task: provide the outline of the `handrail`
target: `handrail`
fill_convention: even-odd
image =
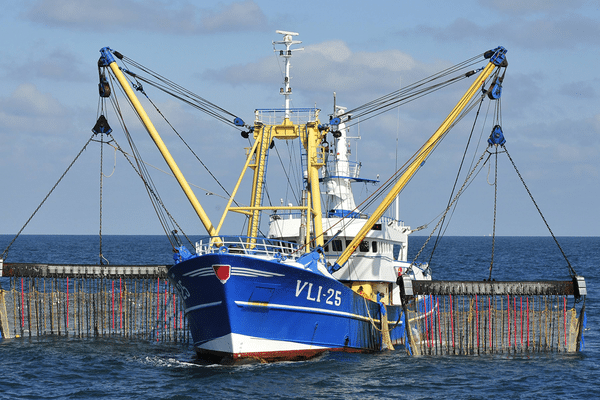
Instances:
[[[263,255],[267,256],[280,258],[282,257],[295,259],[302,255],[298,253],[298,245],[295,243],[274,239],[260,238],[244,236],[234,236],[232,237],[223,237],[219,238],[221,246],[217,248],[214,244],[215,238],[211,237],[204,238],[197,242],[195,248],[197,255],[219,253],[242,254],[259,256]]]

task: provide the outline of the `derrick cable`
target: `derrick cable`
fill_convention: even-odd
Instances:
[[[533,196],[521,175],[513,160],[505,146],[504,145],[504,149],[516,172],[527,192],[548,230],[560,251],[567,264],[571,277],[577,276],[576,272],[572,266],[554,234],[536,202]]]
[[[479,115],[483,104],[484,96],[480,96],[479,105],[467,142],[457,173],[450,195],[448,199],[448,203],[447,207],[449,207],[451,201],[456,189],[458,182],[467,154]],[[446,213],[444,213],[442,222],[439,228],[438,234],[434,243],[433,246],[428,263],[431,263],[434,253],[441,238],[442,234],[441,234],[444,221],[446,217]],[[446,223],[446,228],[448,225]]]
[[[492,277],[492,272],[494,264],[495,249],[496,229],[497,205],[497,197],[498,187],[497,183],[498,177],[498,149],[496,145],[494,156],[495,154],[495,169],[494,192],[494,198],[493,217],[493,221],[492,244],[492,248],[490,264],[489,271],[489,276],[488,280],[491,281]]]
[[[173,126],[170,122],[163,114],[154,103],[148,96],[145,91],[141,90],[141,91],[152,105],[153,105],[155,109],[161,116],[164,120],[171,128],[183,143],[197,160],[204,168],[218,185],[219,185],[226,195],[230,197],[230,193],[224,187],[212,172],[206,165],[199,157],[196,153]],[[235,200],[234,201],[235,205],[239,205]]]
[[[235,128],[235,129],[242,130],[242,128],[237,126],[229,119],[206,107],[204,107],[190,99],[189,100],[189,96],[183,95],[179,95],[172,92],[163,86],[155,82],[148,80],[148,79],[138,75],[131,75],[133,73],[129,72],[129,74],[135,78],[135,79],[146,83],[154,87],[191,106],[205,113],[210,116]],[[139,83],[138,87],[143,87]]]
[[[101,134],[100,147],[100,163],[99,202],[99,259],[100,265],[104,265],[103,246],[102,228],[103,216],[103,151],[104,137],[104,133],[102,130]],[[105,102],[103,97],[100,97],[99,100],[100,115],[104,115],[105,111]],[[96,118],[99,118],[98,114]]]
[[[200,102],[205,104],[232,117],[236,117],[237,116],[219,106],[205,99],[182,86],[166,78],[144,66],[125,56],[123,56],[123,60],[128,62],[162,82],[167,86],[171,87],[191,98],[197,98]],[[127,73],[132,73],[131,71],[127,71]],[[149,80],[148,83],[152,84]]]
[[[220,187],[227,196],[230,197],[229,193],[220,182],[212,172],[200,158],[191,147],[184,139],[166,117],[156,105],[149,97],[143,88],[141,84],[138,85],[130,81],[133,87],[142,93],[158,113],[169,126],[196,159],[203,167]],[[234,199],[233,201],[236,206],[240,206]]]
[[[480,55],[436,73],[428,77],[422,79],[402,88],[396,90],[390,93],[350,110],[343,113],[346,114],[352,114],[364,108],[370,107],[375,104],[379,104],[383,103],[389,99],[397,98],[400,94],[408,94],[412,91],[428,83],[436,80],[462,69],[475,64],[475,60],[479,59]]]
[[[127,140],[132,151],[132,155],[136,162],[137,169],[126,155],[126,158],[143,182],[153,207],[161,225],[173,248],[175,248],[177,243],[172,239],[173,231],[169,228],[175,224],[190,243],[192,243],[184,232],[167,210],[158,193],[152,179],[132,138],[126,125],[116,96],[111,96],[111,101],[119,122],[125,134]],[[122,88],[118,85],[113,84],[112,87],[119,87],[122,93]],[[166,212],[169,218],[168,219],[162,211]],[[111,81],[114,78],[109,74]],[[131,105],[129,98],[125,96],[130,104]],[[135,113],[137,117],[141,120],[139,115]],[[121,150],[124,155],[126,153]]]
[[[144,185],[149,196],[153,207],[166,235],[169,237],[172,247],[175,247],[170,239],[169,230],[167,227],[168,223],[165,217],[157,206],[156,202],[158,196],[153,188],[155,187],[151,177],[141,160],[141,156],[132,138],[126,125],[116,96],[112,97],[113,107],[120,123],[126,138],[132,151],[132,155],[136,162],[137,168],[133,167],[144,183]]]
[[[470,185],[473,180],[471,178],[477,169],[487,152],[488,156],[482,165],[482,168],[488,161],[491,153],[486,149],[480,157],[466,178],[462,186],[456,194],[453,199],[450,203],[446,208],[442,217],[438,222],[434,228],[429,236],[423,244],[421,248],[411,263],[411,265],[415,265],[417,260],[432,237],[434,233],[438,228],[453,205],[463,193]],[[478,171],[475,177],[480,173]]]
[[[431,85],[417,90],[418,87],[412,88],[409,87],[398,90],[398,94],[383,101],[373,102],[368,108],[362,106],[354,110],[355,113],[359,109],[365,108],[366,110],[356,115],[359,117],[378,110],[385,107],[390,107],[395,104],[400,103],[413,97],[418,98],[430,92],[432,92],[456,82],[466,77],[462,75],[442,82]]]
[[[361,113],[357,115],[352,115],[352,118],[358,118],[362,117],[363,122],[380,115],[394,108],[396,108],[425,96],[466,78],[465,76],[460,76],[447,81],[434,85],[402,98],[395,99],[394,101]],[[353,126],[359,123],[359,121],[349,124],[348,123],[347,127]],[[367,118],[363,116],[368,115]]]
[[[494,193],[493,216],[492,248],[489,271],[489,276],[488,280],[491,281],[494,264],[495,250],[496,231],[497,211],[498,175],[498,147],[496,144],[495,151],[495,167],[494,171],[495,175],[494,180]],[[501,99],[499,98],[496,103],[494,121],[494,126],[501,126]],[[499,73],[496,74],[496,80],[498,77]]]
[[[218,119],[241,130],[241,128],[234,125],[231,119],[226,118],[223,114],[236,119],[237,116],[185,88],[153,71],[148,68],[125,56],[122,56],[121,61],[127,62],[156,79],[158,82],[151,81],[150,79],[139,75],[127,69],[122,69],[124,72],[133,77],[149,84],[180,100],[181,100]],[[185,101],[185,98],[190,99]]]
[[[144,175],[133,163],[129,157],[129,154],[123,150],[121,146],[116,141],[113,137],[115,144],[115,150],[121,152],[132,168],[140,178],[144,184],[153,206],[165,233],[174,249],[176,243],[171,240],[173,236],[169,233],[170,227],[166,229],[167,221],[171,221],[174,227],[177,227],[190,244],[193,245],[192,241],[188,237],[172,215],[170,214],[155,188],[147,169],[144,169],[146,177]],[[133,153],[133,157],[139,166],[139,161]],[[160,211],[157,210],[156,203],[161,206]],[[122,128],[128,132],[126,127],[122,122]],[[168,219],[163,216],[163,211],[168,217]],[[145,163],[142,159],[140,163],[145,164]],[[127,132],[126,137],[131,135]]]
[[[104,259],[102,247],[102,235],[103,199],[103,156],[104,136],[104,132],[101,132],[100,147],[100,177],[99,200],[99,251],[100,265],[104,265]]]
[[[9,250],[12,245],[28,224],[39,210],[68,172],[92,140],[95,134],[93,134],[88,140],[83,147],[57,181],[35,210],[15,236],[8,245],[0,257],[1,259],[5,260]]]
[[[391,176],[383,184],[361,203],[357,205],[353,211],[356,212],[361,208],[365,209],[369,207],[384,195],[394,186],[396,182],[416,157],[423,151],[423,147],[421,147]],[[485,96],[483,93],[480,98],[475,99],[471,99],[469,103],[457,117],[453,123],[448,128],[441,139],[437,141],[433,149],[430,150],[430,155],[439,145],[446,136],[449,131],[459,122],[478,104],[479,100]],[[327,231],[333,229],[337,224],[342,223],[342,230],[352,222],[351,218],[342,217],[339,222],[331,226]],[[348,220],[345,223],[344,220]]]
[[[294,190],[291,181],[290,176],[284,164],[280,154],[277,146],[274,146],[275,151],[280,162],[283,171],[287,181],[287,186],[292,192],[293,196],[297,198],[297,195]]]
[[[451,78],[446,81],[422,88],[421,87],[426,84],[441,78],[461,69],[475,65],[472,61],[479,58],[479,56],[473,58],[455,66],[417,82],[372,101],[348,111],[341,115],[357,114],[351,117],[361,117],[373,113],[377,113],[363,120],[372,118],[391,109],[415,100],[428,94],[473,75],[475,71],[470,72]]]
[[[371,205],[388,191],[395,183],[400,176],[400,175],[404,173],[408,164],[412,162],[418,155],[421,151],[430,151],[430,155],[439,146],[450,130],[454,128],[477,104],[476,100],[472,100],[470,105],[467,105],[463,111],[457,116],[455,120],[442,135],[442,138],[433,144],[434,148],[429,150],[421,148],[413,154],[401,168],[393,175],[371,196],[361,203],[361,207],[363,204],[367,207]]]

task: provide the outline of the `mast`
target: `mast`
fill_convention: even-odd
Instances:
[[[340,121],[338,127],[333,133],[335,140],[335,152],[334,161],[332,167],[327,169],[327,175],[324,180],[326,192],[328,199],[327,203],[328,207],[326,211],[331,215],[341,217],[352,212],[356,207],[351,187],[351,181],[357,181],[358,175],[357,166],[351,171],[349,156],[348,129],[343,121]],[[343,113],[347,108],[335,105],[334,118]]]
[[[216,236],[216,231],[210,220],[192,190],[151,121],[115,60],[113,56],[113,52],[108,46],[100,50],[102,55],[99,61],[99,65],[104,67],[109,66],[128,97],[135,109],[151,137],[155,143],[179,184],[210,236]]]
[[[249,220],[247,235],[252,242],[257,235],[260,222],[260,211],[278,209],[285,210],[301,210],[306,213],[307,227],[314,226],[313,234],[316,246],[323,245],[322,216],[320,199],[319,170],[324,164],[324,152],[321,143],[327,131],[319,131],[318,109],[299,109],[291,107],[291,99],[290,74],[292,52],[300,49],[291,49],[291,46],[302,42],[293,39],[298,33],[279,30],[275,32],[283,35],[283,41],[274,41],[273,44],[285,45],[285,50],[276,50],[284,60],[285,68],[284,84],[279,93],[285,96],[284,110],[256,110],[256,118],[253,131],[255,140],[260,142],[249,156],[253,159],[249,167],[254,170],[250,207],[230,207],[229,210],[247,213]],[[306,204],[298,207],[276,207],[262,206],[264,183],[266,179],[266,168],[268,153],[274,139],[286,140],[300,138],[307,153],[307,171],[306,169],[308,195]],[[307,229],[305,239],[305,251],[310,250],[311,230]],[[283,112],[283,119],[274,118],[278,112]]]
[[[289,120],[290,114],[290,105],[292,90],[290,86],[290,60],[292,56],[292,51],[300,51],[304,48],[295,49],[291,50],[291,45],[300,44],[303,42],[299,41],[293,40],[293,36],[298,36],[300,33],[277,30],[276,33],[283,35],[283,41],[273,41],[273,44],[280,44],[285,45],[286,49],[284,50],[279,50],[279,55],[284,58],[285,72],[284,83],[284,87],[280,89],[280,94],[284,95],[285,99],[285,118]]]
[[[339,270],[346,262],[375,223],[382,217],[384,213],[391,205],[400,192],[407,184],[439,142],[445,135],[472,98],[478,92],[485,81],[492,73],[496,67],[504,66],[506,50],[502,46],[494,49],[489,62],[441,125],[422,147],[413,161],[399,179],[352,241],[346,248],[332,267],[333,272]]]

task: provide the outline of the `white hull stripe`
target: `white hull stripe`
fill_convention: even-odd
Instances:
[[[252,269],[239,267],[232,267],[232,275],[245,276],[260,277],[273,277],[275,276],[282,277],[286,275],[282,274]]]
[[[192,311],[209,307],[216,306],[222,304],[222,301],[217,301],[219,302],[206,303],[190,307],[186,309],[185,309],[184,313],[186,314]]]
[[[294,351],[326,349],[326,347],[306,344],[295,342],[260,338],[241,334],[232,333],[222,337],[214,339],[208,342],[200,344],[195,344],[198,348],[206,350],[223,352],[228,353],[246,353],[250,354],[255,353],[273,352],[282,351]]]
[[[296,311],[324,314],[334,315],[346,317],[366,321],[372,320],[368,317],[356,314],[346,312],[342,311],[322,309],[321,308],[307,307],[278,304],[266,303],[262,303],[239,301],[235,301],[236,305],[241,306],[247,306],[262,307],[276,309]],[[374,322],[379,323],[379,319],[372,319]]]
[[[185,273],[183,276],[197,277],[202,276],[214,275],[214,270],[210,267],[204,267],[206,268],[201,268],[196,270]]]
[[[282,277],[286,275],[282,274],[246,268],[236,267],[232,267],[231,271],[231,275],[249,277]],[[205,267],[185,273],[183,276],[195,277],[214,276],[214,271],[212,267]]]

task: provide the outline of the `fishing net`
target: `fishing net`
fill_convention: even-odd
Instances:
[[[578,285],[578,281],[500,282],[418,281],[400,278],[406,321],[407,349],[411,355],[462,355],[508,353],[551,352],[579,352],[583,344],[582,334],[585,323],[585,301],[581,305],[579,314],[576,309],[578,299],[585,295],[585,283]]]
[[[6,290],[0,289],[0,330],[3,338],[59,335],[79,337],[118,336],[164,341],[189,342],[190,337],[183,304],[168,280],[154,277],[123,278],[87,277],[52,277],[12,276],[10,280],[10,287]]]

